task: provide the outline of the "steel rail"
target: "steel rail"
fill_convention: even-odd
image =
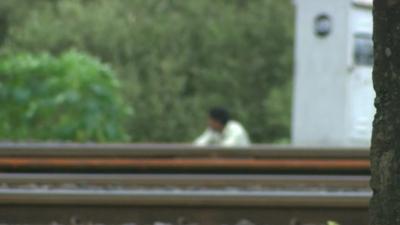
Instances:
[[[184,206],[219,207],[223,206],[228,207],[260,206],[265,207],[324,207],[347,208],[367,208],[371,193],[367,191],[327,192],[278,191],[203,191],[184,191],[146,190],[112,191],[98,190],[94,191],[82,190],[57,190],[53,191],[45,190],[0,190],[0,205],[95,205],[127,205],[136,206],[140,205],[145,206]]]
[[[0,174],[0,183],[5,184],[66,184],[70,183],[75,184],[83,183],[88,185],[87,187],[77,186],[80,188],[70,189],[61,187],[46,189],[28,187],[16,188],[0,188],[0,205],[9,204],[34,204],[44,205],[48,204],[59,205],[129,205],[158,206],[228,206],[233,207],[238,206],[289,207],[367,207],[371,193],[368,189],[368,176],[308,176],[286,175],[282,176],[274,175],[179,175],[129,175],[99,174],[95,175],[87,174]],[[106,184],[134,186],[130,188],[114,189],[90,189],[95,185],[104,185]],[[258,184],[259,189],[247,189],[243,187],[251,187]],[[185,186],[198,187],[197,189],[181,189]],[[283,191],[273,187],[290,188]],[[213,187],[223,187],[228,189],[213,189]],[[149,188],[151,186],[158,188]]]

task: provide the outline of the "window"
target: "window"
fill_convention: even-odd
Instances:
[[[354,55],[354,59],[355,65],[362,66],[372,66],[373,62],[373,47],[372,36],[369,34],[356,34],[355,37]]]

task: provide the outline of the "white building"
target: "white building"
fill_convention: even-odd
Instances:
[[[373,59],[372,36],[372,0],[294,0],[296,7],[295,73],[294,84],[294,94],[292,122],[292,140],[294,145],[343,146],[369,146],[372,129],[372,122],[375,111],[373,101],[375,96],[372,84],[372,65]]]

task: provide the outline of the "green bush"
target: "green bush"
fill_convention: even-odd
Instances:
[[[16,1],[8,0],[7,10],[9,23],[3,50],[37,52],[48,51],[52,54],[58,54],[72,47],[91,54],[112,65],[121,77],[124,97],[135,110],[135,114],[125,125],[134,142],[171,142],[190,141],[205,128],[205,118],[208,108],[213,105],[222,105],[230,109],[237,120],[241,121],[247,128],[253,141],[258,142],[278,142],[287,141],[289,137],[290,121],[293,27],[293,10],[290,0],[131,0],[44,0],[38,1],[24,0]]]
[[[12,54],[0,57],[0,138],[11,140],[57,140],[80,141],[122,141],[128,138],[123,128],[123,122],[129,111],[118,92],[120,86],[113,71],[106,65],[93,58],[75,51],[69,51],[57,58],[47,54],[34,55],[30,54]]]

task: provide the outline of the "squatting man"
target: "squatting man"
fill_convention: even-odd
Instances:
[[[194,141],[195,146],[209,146],[236,147],[246,147],[250,145],[250,140],[248,135],[246,131],[242,125],[238,122],[231,119],[229,113],[226,109],[218,107],[214,107],[209,111],[208,122],[208,127],[203,134]]]

